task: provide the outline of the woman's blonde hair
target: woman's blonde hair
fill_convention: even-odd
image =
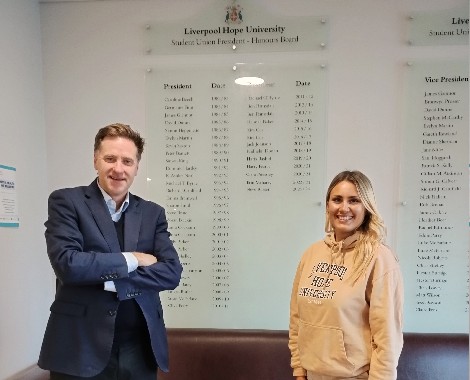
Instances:
[[[340,182],[347,181],[355,185],[360,199],[366,210],[364,221],[358,228],[360,235],[356,244],[353,273],[352,277],[354,282],[364,274],[372,259],[374,253],[379,246],[385,242],[386,234],[386,228],[383,220],[378,211],[375,196],[371,182],[368,177],[359,171],[343,171],[334,177],[329,186],[326,195],[326,206],[328,203],[332,189]],[[327,211],[326,215],[325,232],[333,232],[328,212]]]

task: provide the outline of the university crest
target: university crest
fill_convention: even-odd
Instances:
[[[225,18],[225,22],[228,24],[241,24],[243,20],[243,17],[242,12],[243,8],[234,1],[233,0],[232,4],[225,7],[226,13]]]

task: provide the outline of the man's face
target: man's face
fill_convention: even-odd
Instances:
[[[107,137],[102,140],[98,149],[94,154],[94,167],[97,171],[99,184],[105,192],[109,194],[119,208],[126,197],[128,191],[133,182],[138,170],[137,148],[133,141],[129,139],[120,137]]]

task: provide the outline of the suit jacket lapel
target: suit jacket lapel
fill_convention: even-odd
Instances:
[[[124,237],[125,252],[132,252],[137,250],[137,247],[140,229],[142,221],[142,211],[140,205],[140,201],[134,196],[130,193],[129,200],[129,204],[128,208],[125,212]]]
[[[108,244],[109,252],[121,252],[115,227],[103,198],[103,196],[95,180],[85,191],[85,201],[102,235]]]

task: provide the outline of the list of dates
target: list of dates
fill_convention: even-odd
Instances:
[[[263,227],[260,222],[282,225],[283,221],[275,217],[279,203],[290,202],[305,214],[312,213],[303,202],[307,199],[311,204],[316,191],[321,192],[323,152],[325,134],[324,109],[318,109],[323,100],[324,91],[323,83],[310,74],[311,70],[293,71],[281,80],[270,80],[269,76],[261,86],[238,86],[224,75],[195,75],[179,76],[169,80],[162,76],[153,82],[153,89],[158,95],[153,102],[153,117],[149,139],[154,151],[151,156],[156,160],[154,172],[149,170],[153,192],[157,193],[158,202],[165,206],[170,231],[184,268],[182,281],[176,290],[169,292],[165,300],[167,309],[195,311],[203,307],[227,313],[237,307],[242,295],[238,285],[241,275],[260,270],[244,264],[243,258],[247,253],[242,240],[258,228],[257,240],[263,240]],[[272,252],[258,252],[269,247],[263,241],[257,242],[262,247],[252,254],[274,257]],[[281,286],[290,287],[290,280]],[[159,167],[161,159],[164,164],[163,170]]]

